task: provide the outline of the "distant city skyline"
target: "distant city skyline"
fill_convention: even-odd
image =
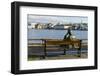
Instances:
[[[84,23],[88,23],[88,17],[84,16],[57,16],[43,15],[35,15],[29,14],[27,15],[28,19],[28,23],[60,23],[64,24],[69,23],[82,23],[80,22]]]

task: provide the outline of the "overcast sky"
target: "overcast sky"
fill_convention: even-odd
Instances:
[[[29,23],[59,23],[57,22],[64,23],[82,23],[80,22],[84,23],[88,23],[88,17],[84,16],[54,16],[40,15],[34,15],[30,14],[32,15],[27,15],[28,19],[27,17]]]

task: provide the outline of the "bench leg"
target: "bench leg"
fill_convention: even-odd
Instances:
[[[78,57],[81,57],[81,39],[80,42],[78,50]]]
[[[66,55],[66,48],[68,48],[70,47],[65,45],[64,48],[63,52],[64,50],[64,55]]]
[[[64,48],[64,55],[66,55],[66,48]]]
[[[40,56],[40,60],[45,59],[45,58],[44,54],[43,56]]]

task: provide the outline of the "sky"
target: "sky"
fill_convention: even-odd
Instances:
[[[84,23],[88,23],[88,17],[84,16],[57,16],[43,15],[39,15],[29,14],[27,15],[28,19],[28,22],[31,23],[59,23],[57,22],[62,23],[82,23],[80,22]]]

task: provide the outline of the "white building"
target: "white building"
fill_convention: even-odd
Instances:
[[[32,29],[36,27],[34,26],[38,23],[31,23],[31,24]]]
[[[68,29],[69,28],[73,26],[69,26],[65,25],[64,28],[64,29]]]
[[[73,26],[65,24],[58,24],[56,25],[52,28],[57,29],[67,29]]]
[[[29,25],[28,23],[28,28],[31,29],[35,28],[35,25],[38,23],[30,23]]]

